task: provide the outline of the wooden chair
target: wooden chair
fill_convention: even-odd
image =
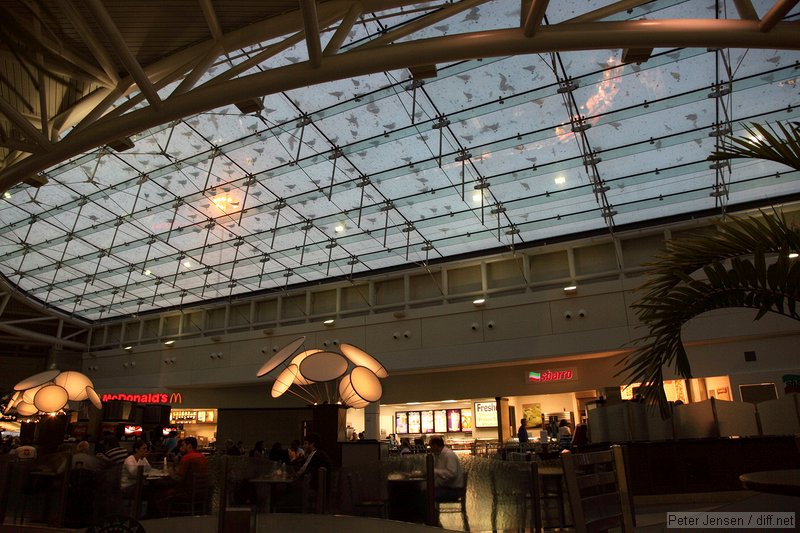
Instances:
[[[562,452],[561,457],[576,530],[580,533],[603,531],[619,526],[623,532],[634,532],[633,512],[626,474],[622,447],[614,445],[610,450],[586,453],[572,453],[568,451]]]
[[[361,480],[358,472],[346,473],[346,480],[348,487],[348,491],[354,513],[360,516],[373,516],[381,518],[388,518],[388,506],[386,500],[378,498],[364,498],[363,496]]]
[[[190,486],[190,491],[187,497],[179,497],[173,498],[169,501],[167,512],[168,516],[183,515],[202,515],[209,514],[210,508],[210,500],[211,492],[210,475],[206,472],[191,472],[192,479]]]
[[[435,502],[435,510],[438,524],[441,526],[441,522],[440,515],[444,513],[461,513],[464,531],[470,531],[466,507],[467,493],[467,486],[468,476],[465,470],[463,476],[464,484],[455,500],[444,502]]]

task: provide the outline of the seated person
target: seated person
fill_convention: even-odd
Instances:
[[[464,472],[459,460],[455,453],[449,448],[445,446],[442,437],[436,437],[430,438],[429,445],[434,456],[435,500],[441,502],[457,501],[463,490],[464,486]]]
[[[73,454],[71,464],[73,469],[85,469],[97,472],[100,468],[100,465],[96,457],[88,453],[90,446],[89,442],[84,440],[78,443],[76,447],[76,453]]]
[[[133,454],[127,457],[123,464],[120,486],[122,491],[123,497],[131,499],[134,495],[138,474],[138,467],[143,466],[145,476],[151,470],[151,466],[146,457],[149,450],[148,444],[141,440],[136,440],[133,446]]]
[[[410,439],[406,437],[405,437],[401,439],[400,452],[398,452],[402,455],[412,454],[414,453],[411,447]]]
[[[126,449],[121,448],[116,438],[113,435],[109,434],[104,436],[103,441],[104,452],[96,454],[96,456],[102,466],[108,468],[115,466],[121,465],[129,455]]]
[[[278,462],[282,462],[287,465],[290,461],[290,456],[287,450],[283,449],[280,442],[275,442],[272,446],[268,454],[268,459],[272,461]]]
[[[289,459],[291,464],[299,466],[301,465],[305,458],[305,453],[303,449],[300,445],[300,441],[296,439],[291,441],[288,451]]]
[[[172,477],[170,486],[165,489],[158,499],[157,505],[161,514],[166,515],[170,501],[177,500],[185,501],[191,500],[193,493],[194,474],[208,474],[208,461],[206,457],[197,451],[197,439],[194,437],[186,437],[181,444],[181,449],[182,457],[175,473]]]

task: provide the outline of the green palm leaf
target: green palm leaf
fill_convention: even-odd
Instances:
[[[682,327],[692,318],[708,311],[731,306],[753,308],[757,319],[772,311],[799,320],[796,304],[800,293],[800,263],[789,259],[789,251],[800,250],[800,230],[789,225],[782,213],[762,213],[760,217],[735,217],[715,223],[713,232],[668,242],[665,251],[649,264],[649,279],[639,288],[645,294],[632,307],[648,333],[636,342],[637,346],[627,357],[619,374],[626,374],[629,383],[640,382],[645,399],[659,406],[665,417],[670,411],[663,390],[663,367],[673,367],[681,377],[691,378],[691,365],[681,339]]]

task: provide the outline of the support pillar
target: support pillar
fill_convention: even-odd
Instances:
[[[371,440],[380,440],[380,402],[373,402],[364,407],[364,416],[365,438]]]

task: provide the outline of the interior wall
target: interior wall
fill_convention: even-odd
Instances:
[[[312,417],[311,409],[307,408],[297,409],[218,409],[217,440],[220,446],[229,438],[236,442],[242,440],[247,448],[252,448],[256,441],[263,440],[268,450],[274,442],[280,442],[285,449],[293,439],[302,440],[302,429],[303,421],[310,421]]]

